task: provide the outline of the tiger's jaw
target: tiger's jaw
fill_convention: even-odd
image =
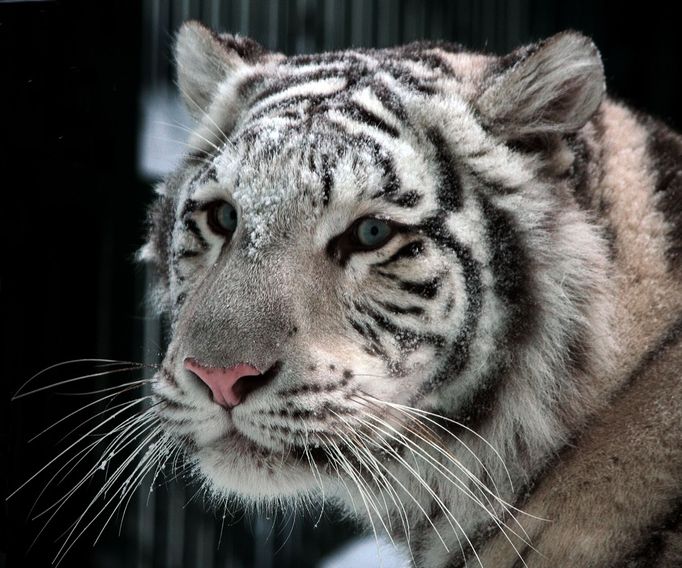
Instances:
[[[311,492],[317,485],[306,460],[301,461],[297,445],[270,438],[269,443],[264,443],[263,435],[257,440],[253,440],[253,428],[240,429],[239,424],[244,424],[244,416],[249,409],[225,408],[210,400],[206,393],[188,393],[191,387],[186,387],[182,394],[169,383],[167,375],[156,378],[157,413],[168,434],[179,442],[185,451],[185,457],[207,483],[211,493],[220,501],[231,496],[235,496],[247,502],[266,502],[286,498],[298,498]]]
[[[212,493],[222,497],[234,495],[249,502],[266,503],[289,499],[297,500],[316,491],[319,482],[313,475],[309,463],[301,456],[299,451],[284,450],[278,451],[258,445],[234,428],[218,439],[206,444],[198,444],[193,456],[199,471],[209,483]]]

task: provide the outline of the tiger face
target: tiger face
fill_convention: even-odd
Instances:
[[[237,495],[255,503],[307,497],[311,494],[385,496],[380,507],[365,504],[368,518],[396,515],[412,525],[435,507],[457,513],[460,530],[473,529],[514,495],[510,481],[527,477],[579,422],[587,388],[580,378],[605,366],[607,246],[599,230],[572,195],[587,174],[577,160],[574,142],[600,104],[603,91],[602,64],[591,42],[569,32],[503,57],[467,53],[453,44],[418,44],[383,50],[360,50],[292,57],[269,53],[251,40],[213,33],[193,22],[181,29],[176,48],[180,89],[198,124],[189,141],[191,152],[162,187],[151,211],[149,239],[142,256],[152,262],[159,276],[158,304],[171,315],[171,340],[154,384],[158,415],[169,434],[178,440],[217,496]],[[412,513],[399,510],[407,495],[419,506]],[[483,508],[492,486],[497,500]]]

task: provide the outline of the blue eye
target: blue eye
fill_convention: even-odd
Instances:
[[[207,222],[210,229],[215,233],[227,236],[232,234],[236,230],[238,217],[235,207],[226,201],[216,201],[209,204],[207,208]]]
[[[387,242],[393,235],[394,231],[389,223],[380,219],[372,218],[367,218],[360,221],[356,227],[356,236],[358,243],[364,247],[371,248],[378,248]]]

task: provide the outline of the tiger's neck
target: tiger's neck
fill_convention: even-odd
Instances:
[[[472,551],[491,534],[515,531],[512,505],[520,505],[520,495],[530,490],[553,457],[570,441],[575,439],[621,387],[642,357],[678,317],[682,298],[679,267],[671,263],[670,221],[659,207],[662,174],[652,153],[652,136],[664,136],[621,106],[607,101],[573,142],[574,171],[583,173],[569,188],[577,207],[550,229],[559,249],[543,264],[541,249],[529,253],[540,258],[535,283],[538,305],[547,307],[534,324],[543,332],[518,345],[511,359],[493,351],[478,354],[482,363],[467,377],[483,385],[472,398],[462,400],[456,385],[433,404],[433,410],[447,419],[427,424],[427,429],[438,441],[438,449],[414,432],[415,446],[402,454],[401,461],[389,474],[397,493],[374,495],[367,517],[378,532],[383,528],[407,545],[418,566],[441,568],[475,555]],[[559,295],[573,296],[573,303],[556,300]],[[536,245],[529,236],[525,243],[531,248]],[[489,334],[502,333],[491,324]],[[418,466],[428,460],[429,467]]]

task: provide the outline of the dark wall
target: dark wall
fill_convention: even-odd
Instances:
[[[27,446],[27,439],[80,404],[83,399],[39,395],[10,405],[8,396],[31,375],[54,362],[85,357],[138,358],[139,278],[130,260],[139,240],[146,188],[135,177],[137,92],[139,80],[140,15],[132,2],[85,2],[81,4],[56,2],[0,3],[0,120],[2,170],[0,296],[2,395],[0,410],[3,425],[0,462],[4,527],[0,528],[0,566],[27,566],[26,552],[41,523],[26,524],[28,511],[46,479],[6,503],[4,497],[46,461],[56,439]],[[77,502],[34,547],[28,559],[35,566],[49,566],[55,551],[54,540],[82,503]],[[89,566],[90,546],[77,549],[66,565]],[[50,380],[66,378],[56,373]]]
[[[10,404],[10,395],[31,375],[55,362],[86,357],[140,359],[142,352],[142,274],[133,266],[132,255],[141,242],[144,207],[152,192],[136,175],[137,106],[140,87],[154,67],[146,50],[150,26],[138,2],[0,2],[0,177],[1,203],[0,324],[2,328],[0,484],[5,496],[46,463],[54,440],[27,445],[27,439],[83,402],[78,397],[38,396]],[[223,30],[249,32],[266,45],[289,52],[355,45],[380,45],[425,37],[449,39],[477,48],[501,51],[572,27],[593,36],[603,55],[610,92],[682,129],[682,44],[672,3],[551,2],[542,0],[452,1],[382,0],[325,2],[290,0],[278,2],[278,29],[273,33],[266,20],[275,2],[253,1],[245,12],[245,1],[222,2],[216,18]],[[41,523],[27,523],[27,513],[40,488],[40,484],[1,504],[4,527],[0,527],[0,566],[51,565],[56,539],[93,492],[76,499],[57,519],[55,529],[39,540],[27,557],[26,552]],[[64,566],[146,565],[125,538],[117,539],[112,529],[93,553],[91,536],[71,553]],[[163,1],[160,61],[167,62],[173,21],[183,9]],[[281,565],[310,566],[324,549],[310,545],[304,558],[280,554]],[[211,23],[216,14],[205,7],[213,2],[187,2],[189,16]],[[334,539],[328,533],[319,537],[328,549]],[[53,372],[51,381],[65,377]],[[240,538],[254,538],[245,531]]]

